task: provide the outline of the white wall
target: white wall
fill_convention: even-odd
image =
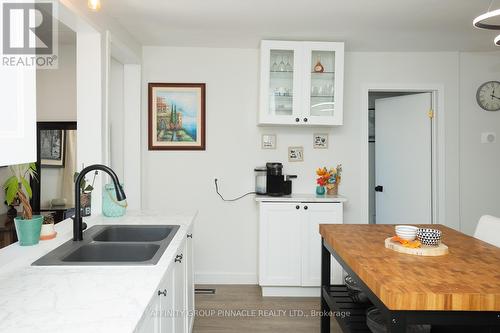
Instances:
[[[124,180],[124,107],[124,65],[115,59],[111,58],[110,68],[109,101],[109,115],[110,149],[110,166],[116,173],[120,180]]]
[[[490,53],[462,53],[460,57],[460,134],[460,178],[461,182],[460,193],[461,228],[464,232],[472,234],[481,215],[488,214],[500,217],[500,112],[486,112],[479,107],[475,98],[477,89],[482,83],[492,80],[498,81],[500,77],[500,52],[492,52]],[[482,132],[496,132],[498,142],[490,144],[482,144],[480,140]]]
[[[360,172],[362,156],[360,150],[362,140],[367,141],[361,134],[361,120],[367,110],[362,110],[362,88],[369,83],[392,83],[396,84],[427,83],[444,85],[445,91],[444,101],[446,108],[446,162],[450,167],[446,174],[446,223],[458,227],[458,172],[455,168],[458,160],[458,53],[346,53],[345,81],[344,126],[328,129],[298,128],[261,128],[256,126],[258,106],[258,49],[230,49],[143,47],[143,154],[143,208],[167,211],[182,209],[199,209],[200,213],[196,223],[196,270],[198,282],[255,282],[257,274],[257,206],[250,197],[235,203],[223,203],[214,193],[213,176],[221,178],[221,189],[226,196],[231,197],[253,189],[253,168],[269,161],[282,161],[285,165],[285,173],[298,174],[299,178],[294,183],[294,193],[310,193],[314,191],[315,167],[344,163],[344,178],[339,192],[349,198],[345,211],[345,223],[365,223]],[[147,152],[147,82],[205,82],[207,86],[207,150],[203,152]],[[330,148],[326,150],[312,150],[312,133],[326,131],[330,133]],[[304,145],[305,163],[287,163],[286,148],[292,145]],[[261,133],[277,133],[278,150],[269,151],[259,149]]]
[[[37,121],[76,121],[76,44],[63,44],[59,46],[59,68],[48,70],[37,70]]]
[[[266,161],[282,161],[285,165],[285,173],[298,174],[299,178],[294,183],[294,192],[311,193],[315,188],[315,169],[321,165],[334,165],[339,162],[334,153],[339,145],[334,136],[336,129],[264,128],[257,127],[258,90],[258,49],[214,49],[145,47],[143,54],[143,124],[143,208],[167,211],[199,209],[200,213],[196,222],[196,273],[199,281],[255,282],[257,278],[257,206],[251,197],[232,203],[223,203],[214,192],[213,177],[219,177],[222,193],[229,198],[254,189],[253,167],[264,165]],[[207,86],[207,150],[203,152],[147,152],[147,82],[205,82]],[[330,132],[330,150],[312,150],[313,132]],[[287,146],[304,145],[305,163],[287,163]],[[260,149],[262,133],[277,133],[278,150],[266,150]]]

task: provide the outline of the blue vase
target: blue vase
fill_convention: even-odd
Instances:
[[[124,215],[126,211],[127,205],[127,201],[117,201],[115,188],[114,184],[106,184],[102,193],[102,214],[107,217],[119,217]],[[123,188],[124,186],[122,183],[121,185]]]
[[[317,186],[316,189],[316,194],[319,195],[325,195],[325,188],[322,186]]]

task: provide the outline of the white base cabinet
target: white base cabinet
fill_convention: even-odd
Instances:
[[[321,238],[319,231],[319,224],[343,224],[343,206],[342,202],[328,203],[286,202],[260,202],[259,272],[259,283],[265,296],[319,296],[321,261]],[[341,283],[343,278],[341,266],[332,258],[332,283]]]
[[[192,230],[190,229],[182,243],[178,249],[176,256],[173,261],[169,266],[165,274],[153,296],[147,309],[135,331],[139,333],[188,333],[192,332],[194,320],[194,291]]]

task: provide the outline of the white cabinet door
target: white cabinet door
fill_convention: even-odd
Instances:
[[[320,286],[321,268],[321,237],[319,233],[319,224],[343,224],[343,203],[302,203],[304,212],[302,220],[303,247],[302,254],[302,277],[301,286]],[[335,259],[332,258],[332,283],[338,284],[342,282],[342,269]]]
[[[312,125],[342,125],[343,121],[343,88],[344,54],[344,43],[310,42],[304,42],[305,65],[303,91],[303,98],[304,112],[303,121]]]
[[[194,318],[194,290],[193,267],[192,226],[188,231],[186,237],[177,251],[176,256],[162,279],[141,321],[138,325],[135,331],[141,333],[179,333],[192,332],[192,326]]]
[[[296,124],[300,120],[301,108],[301,100],[300,95],[302,87],[300,85],[301,80],[299,78],[302,72],[301,66],[303,62],[302,46],[300,42],[278,41],[261,41],[261,68],[260,107],[259,124]]]
[[[12,67],[0,66],[0,100],[2,103],[2,109],[0,112],[0,167],[10,165],[34,162],[36,161],[36,68],[32,67]]]
[[[157,331],[156,329],[155,332],[170,333],[176,332],[175,329],[175,323],[177,319],[174,307],[175,293],[175,289],[176,289],[174,273],[175,269],[175,265],[174,267],[170,267],[161,282],[156,295],[160,301],[160,311],[158,317]]]
[[[194,279],[194,267],[193,244],[193,228],[191,227],[187,233],[185,257],[186,261],[186,281],[187,285],[186,289],[187,313],[187,328],[188,332],[192,332],[194,321],[195,299],[195,295],[194,288],[195,290]]]
[[[301,282],[301,212],[299,203],[261,203],[260,216],[260,253],[259,258],[260,264],[259,281],[261,286],[299,286]]]
[[[186,241],[184,240],[180,248],[174,261],[174,265],[173,269],[174,273],[174,302],[173,307],[175,315],[174,324],[175,329],[174,332],[177,333],[182,333],[186,332],[187,320],[186,295],[186,256]]]

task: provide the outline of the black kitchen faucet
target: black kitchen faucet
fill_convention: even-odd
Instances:
[[[115,189],[116,193],[116,197],[117,201],[122,201],[126,199],[126,196],[120,184],[117,176],[115,172],[110,168],[104,165],[97,164],[86,167],[82,170],[78,176],[75,181],[75,215],[73,219],[73,241],[79,241],[83,240],[83,223],[81,215],[81,204],[80,200],[81,194],[80,186],[79,185],[84,178],[87,173],[91,171],[98,170],[106,172],[111,178],[114,184]]]

